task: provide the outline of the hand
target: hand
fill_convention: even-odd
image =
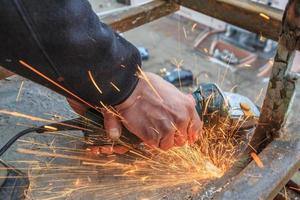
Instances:
[[[153,73],[145,73],[148,80],[147,81],[142,77],[130,97],[115,108],[123,118],[123,124],[128,130],[136,135],[144,141],[148,145],[152,147],[158,147],[164,150],[170,149],[174,146],[183,146],[188,141],[191,145],[198,139],[198,135],[201,134],[202,127],[202,123],[195,109],[195,103],[192,96],[184,94],[172,85]],[[112,137],[119,137],[121,133],[121,122],[116,116],[108,112],[104,113],[105,125],[105,129],[110,133]]]
[[[136,135],[144,141],[144,143],[152,147],[157,147],[166,150],[176,146],[181,146],[188,142],[192,145],[197,139],[202,130],[202,123],[196,111],[194,99],[191,95],[187,95],[181,92],[172,85],[153,73],[145,73],[147,80],[143,76],[139,81],[134,91],[124,102],[119,105],[115,106],[115,110],[119,113],[116,115],[104,109],[103,108],[104,124],[105,128],[110,137],[115,140],[120,137],[123,124],[128,130]],[[69,100],[71,107],[78,113],[83,115],[85,111],[85,108],[79,104]]]

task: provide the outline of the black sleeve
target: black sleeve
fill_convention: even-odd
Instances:
[[[0,65],[20,75],[54,90],[68,97],[73,97],[68,95],[62,90],[47,81],[18,63],[22,60],[51,79],[57,82],[83,99],[95,106],[100,106],[100,101],[109,105],[115,105],[120,103],[126,99],[134,89],[137,83],[138,79],[136,75],[137,67],[141,65],[140,55],[138,51],[134,46],[112,30],[106,25],[100,22],[97,16],[92,10],[90,5],[87,0],[0,0]],[[88,74],[89,70],[98,85],[101,93],[93,84]]]

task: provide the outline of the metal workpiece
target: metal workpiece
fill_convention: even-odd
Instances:
[[[289,71],[294,57],[294,51],[288,51],[287,48],[279,43],[278,49],[275,58],[273,68],[268,87],[264,101],[261,111],[261,115],[254,135],[250,143],[251,146],[257,150],[258,150],[260,144],[267,140],[272,140],[273,138],[280,137],[280,131],[285,124],[287,117],[290,105],[292,101],[294,95],[297,77],[292,75]]]
[[[289,180],[298,169],[300,165],[300,140],[298,139],[293,141],[279,140],[274,141],[260,153],[260,158],[264,164],[264,168],[259,168],[255,162],[253,161],[245,168],[241,171],[221,194],[214,199],[227,200],[250,200],[265,199],[263,200],[273,199]]]
[[[261,148],[262,143],[267,144],[275,138],[280,136],[281,131],[285,124],[287,118],[290,105],[294,96],[297,78],[298,76],[290,72],[296,50],[298,47],[299,29],[291,26],[293,24],[289,17],[287,17],[293,8],[290,8],[291,4],[289,3],[285,11],[283,18],[282,28],[282,32],[279,39],[278,48],[274,60],[272,71],[263,105],[261,110],[261,114],[258,125],[253,136],[249,146],[253,149],[257,151]]]

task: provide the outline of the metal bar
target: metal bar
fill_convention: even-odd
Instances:
[[[266,96],[264,101],[258,126],[252,138],[247,152],[253,150],[253,148],[257,151],[269,144],[259,155],[264,164],[264,168],[259,168],[253,161],[240,173],[223,193],[218,198],[223,200],[230,199],[273,199],[292,176],[297,171],[300,166],[300,140],[296,132],[289,132],[285,139],[272,140],[279,136],[286,120],[288,111],[293,97],[297,78],[289,72],[297,46],[299,47],[300,29],[299,18],[300,20],[300,3],[295,4],[296,0],[290,0],[287,6],[282,20],[283,24],[282,32],[280,36],[279,43]],[[298,12],[299,16],[294,14]]]
[[[223,21],[250,31],[261,35],[264,37],[272,39],[277,41],[279,37],[281,28],[281,22],[283,11],[260,4],[252,2],[249,0],[172,0],[175,2],[183,6],[202,13],[209,16],[219,19]]]
[[[300,166],[300,141],[299,139],[293,142],[290,140],[287,141],[283,140],[278,140],[274,141],[259,154],[260,158],[264,164],[264,168],[259,168],[253,160],[240,174],[236,176],[230,184],[223,190],[221,194],[216,197],[216,199],[227,200],[254,200],[265,199],[263,200],[273,199],[289,180],[298,169]],[[298,134],[295,132],[294,136]]]
[[[129,9],[122,12],[116,14],[112,14],[101,19],[104,23],[108,24],[115,30],[119,32],[124,32],[155,20],[162,17],[170,14],[175,12],[175,11],[179,10],[180,6],[175,3],[166,1],[158,0],[156,0],[149,3],[135,7],[133,7]]]
[[[261,112],[261,114],[258,125],[252,138],[250,142],[251,147],[258,151],[261,147],[274,139],[275,137],[279,137],[282,129],[285,124],[287,117],[289,108],[293,98],[296,86],[297,76],[290,73],[290,69],[292,65],[295,52],[297,45],[298,38],[297,36],[300,31],[289,26],[294,21],[287,21],[286,14],[285,14],[283,20],[283,30],[280,37],[277,51],[274,62],[270,79]],[[285,13],[289,12],[291,7],[287,6]]]

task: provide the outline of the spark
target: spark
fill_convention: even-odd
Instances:
[[[207,48],[203,48],[204,52],[207,53],[208,53],[208,49]]]
[[[61,89],[78,100],[88,106],[92,108],[97,109],[89,103],[84,100],[67,89],[58,83],[48,77],[36,69],[25,62],[21,60],[19,60],[19,63],[23,66],[29,69],[38,75],[54,85]]]
[[[29,154],[34,155],[40,157],[50,157],[63,158],[67,159],[74,160],[88,161],[97,162],[97,160],[88,158],[83,156],[77,156],[67,155],[55,153],[51,153],[42,151],[38,151],[26,149],[25,149],[20,148],[16,150],[18,151],[16,152],[24,154]]]
[[[74,184],[75,186],[79,186],[80,182],[80,181],[79,177]]]
[[[28,119],[32,121],[36,121],[50,123],[55,123],[65,126],[78,129],[81,130],[87,131],[89,132],[93,132],[92,130],[88,129],[73,125],[65,123],[55,121],[51,120],[49,120],[37,117],[25,114],[17,112],[13,112],[4,110],[0,110],[0,114],[4,114],[12,116],[17,117]]]
[[[263,42],[267,41],[266,40],[266,39],[261,33],[260,36],[259,40]]]
[[[88,74],[90,79],[95,87],[99,92],[101,94],[103,94],[101,89],[100,88],[97,84],[92,75],[91,71],[88,71]]]
[[[47,148],[47,144],[32,142],[39,147],[37,151],[23,148],[17,148],[17,153],[32,155],[38,157],[62,158],[70,160],[67,164],[62,164],[34,162],[28,166],[30,182],[30,187],[27,193],[29,197],[37,199],[49,199],[68,198],[72,195],[88,193],[94,193],[96,198],[119,199],[140,193],[151,191],[155,191],[155,195],[163,196],[164,188],[176,187],[186,184],[196,184],[194,191],[200,190],[204,186],[206,181],[222,177],[225,172],[232,166],[236,144],[236,140],[226,132],[227,124],[224,122],[221,127],[216,127],[210,128],[206,127],[203,135],[201,135],[200,143],[193,146],[186,145],[182,147],[176,147],[168,151],[164,151],[157,149],[147,149],[151,155],[151,158],[134,149],[130,149],[129,155],[124,155],[126,162],[120,162],[117,155],[109,160],[103,160],[101,156],[91,157],[86,155],[92,151],[62,147],[55,147],[54,141],[51,147]],[[78,166],[72,165],[72,161],[80,161],[84,165]],[[98,173],[104,176],[100,181],[96,178]],[[53,149],[57,150],[54,152],[47,152]],[[29,144],[33,141],[25,141]],[[150,199],[156,199],[152,195]]]
[[[259,157],[256,153],[253,152],[250,154],[253,159],[259,168],[264,168],[264,164],[263,163]]]
[[[119,92],[120,92],[120,89],[112,82],[110,82],[111,85]]]
[[[185,27],[181,27],[183,28],[183,31],[185,39],[187,39],[188,35],[187,37],[187,33]]]
[[[270,17],[267,15],[263,13],[258,14],[263,18],[267,20],[270,20]]]
[[[124,142],[122,144],[130,149],[128,154],[122,156],[106,157],[102,155],[91,155],[93,152],[87,148],[83,149],[55,146],[56,140],[52,140],[51,145],[28,140],[24,141],[20,140],[22,147],[17,149],[17,153],[31,155],[41,158],[52,158],[51,162],[34,161],[17,161],[20,162],[28,163],[28,172],[31,184],[27,192],[28,199],[65,199],[78,193],[94,193],[96,198],[119,199],[140,193],[151,191],[155,191],[155,195],[159,196],[163,196],[161,189],[173,187],[178,187],[185,184],[196,184],[194,191],[200,190],[205,185],[206,181],[219,178],[232,166],[235,161],[237,148],[239,141],[234,133],[240,126],[233,126],[224,120],[217,126],[205,126],[198,142],[192,146],[186,145],[182,147],[176,147],[168,151],[164,151],[157,149],[150,149],[146,144],[144,148],[147,154],[133,148]],[[119,115],[114,109],[100,102],[104,109],[114,114]],[[70,161],[59,164],[55,164],[57,158],[66,159]],[[72,162],[82,161],[83,166],[74,166]],[[30,144],[34,145],[35,149],[26,149]],[[57,133],[64,137],[71,137],[67,134]],[[16,117],[29,117],[30,120],[32,116],[23,116],[17,114]],[[101,175],[101,180],[97,179],[98,175]],[[175,124],[171,122],[172,126],[176,128]],[[80,142],[85,142],[82,137]],[[151,199],[156,199],[153,195]],[[78,139],[79,137],[73,136]]]
[[[264,89],[265,88],[261,88],[259,93],[256,97],[254,103],[257,103],[260,99],[262,96]]]
[[[156,133],[159,135],[160,133],[158,130],[153,127],[148,127],[151,129]]]
[[[197,27],[197,23],[194,23],[192,27],[192,32],[194,32],[196,27]]]
[[[184,61],[182,60],[181,59],[178,63],[177,59],[174,59],[174,62],[172,62],[176,67],[177,68],[177,72],[179,79],[179,87],[181,91],[182,89],[182,83],[180,73],[180,69],[182,66]]]
[[[109,113],[113,115],[113,116],[117,116],[123,123],[126,123],[126,119],[114,108],[111,106],[109,106],[105,105],[101,100],[100,102],[101,106]]]
[[[138,70],[140,75],[139,77],[145,80],[146,82],[155,94],[160,100],[162,103],[163,101],[163,100],[157,91],[152,84],[149,79],[146,75],[142,70],[140,67],[141,66],[138,66]]]
[[[20,95],[23,87],[24,81],[22,81],[16,98],[17,103],[19,100]]]

